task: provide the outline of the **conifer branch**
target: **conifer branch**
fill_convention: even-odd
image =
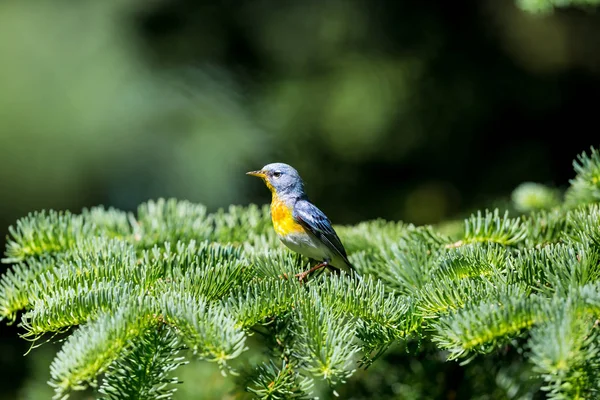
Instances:
[[[138,207],[137,218],[133,222],[133,239],[138,248],[149,249],[158,244],[168,243],[187,242],[194,240],[200,242],[209,239],[211,235],[211,226],[209,222],[206,207],[185,201],[176,201],[172,199],[160,199],[142,204]]]
[[[281,366],[277,365],[271,360],[267,363],[260,364],[256,369],[256,375],[247,386],[247,390],[258,398],[266,400],[277,400],[290,399],[307,400],[311,398],[306,394],[311,391],[313,384],[312,380],[299,374],[290,364],[283,360]]]
[[[572,245],[557,244],[539,248],[523,250],[509,260],[515,272],[514,282],[524,282],[537,291],[545,293],[549,296],[556,292],[560,292],[566,295],[572,287],[582,286],[588,283],[597,281],[600,277],[600,254],[598,249],[591,248],[588,244],[578,244]]]
[[[440,258],[439,263],[431,272],[430,280],[435,280],[441,278],[448,278],[458,281],[468,278],[487,277],[492,277],[504,274],[509,253],[507,249],[494,243],[486,243],[481,245],[466,245],[456,248],[448,249]]]
[[[102,206],[99,206],[88,209],[83,209],[81,214],[85,222],[93,226],[97,232],[103,233],[106,237],[111,238],[128,240],[132,234],[132,221],[134,220],[134,216],[130,213],[123,212],[112,207],[106,208]]]
[[[125,283],[117,285],[113,282],[95,282],[89,285],[79,285],[74,288],[57,288],[52,295],[48,295],[42,299],[37,300],[32,304],[32,309],[23,315],[21,325],[27,332],[21,336],[25,338],[36,340],[46,333],[51,332],[61,332],[72,326],[95,320],[98,316],[115,310],[121,302],[126,301],[135,295],[135,288],[133,284]]]
[[[199,358],[217,363],[225,371],[228,361],[239,356],[246,349],[245,345],[246,335],[240,328],[236,326],[236,321],[217,303],[210,304],[203,298],[194,296],[178,290],[164,288],[163,295],[158,299],[163,315],[164,321],[175,329],[181,337],[183,341]]]
[[[58,212],[51,210],[31,213],[26,217],[17,221],[16,226],[9,227],[9,235],[6,246],[5,257],[1,261],[8,264],[22,261],[29,257],[33,257],[65,251],[75,245],[78,239],[90,233],[91,225],[85,224],[83,216],[74,215],[67,211],[63,212]]]
[[[398,330],[398,337],[406,336],[411,332],[404,324],[409,305],[409,298],[397,296],[393,293],[387,293],[381,281],[376,281],[370,278],[360,281],[350,279],[342,273],[340,277],[324,276],[309,283],[308,295],[322,303],[336,312],[344,313],[378,325]]]
[[[297,328],[299,332],[297,344],[295,348],[295,356],[303,361],[303,366],[310,374],[324,379],[331,385],[342,383],[354,373],[354,358],[360,349],[354,342],[355,331],[353,326],[344,314],[326,307],[321,306],[319,297],[309,296],[297,306],[298,324]]]
[[[564,240],[571,230],[572,224],[569,224],[570,210],[555,209],[537,211],[522,217],[523,223],[527,230],[526,238],[523,247],[528,248],[534,247],[538,245],[545,245],[551,243],[558,243]]]
[[[492,354],[501,359],[501,350],[515,345],[528,364],[515,363],[497,368],[497,383],[516,393],[519,385],[506,376],[515,369],[524,375],[531,367],[544,383],[541,389],[554,399],[596,397],[600,385],[598,317],[600,310],[600,154],[593,148],[590,156],[582,154],[575,163],[576,176],[560,205],[553,191],[539,185],[520,186],[512,201],[523,214],[510,218],[496,210],[475,213],[464,221],[464,231],[452,233],[453,240],[432,227],[377,220],[337,228],[361,279],[322,270],[303,283],[293,277],[308,266],[308,261],[282,247],[270,226],[268,206],[233,206],[210,213],[201,205],[173,199],[150,201],[140,205],[136,214],[96,206],[79,214],[51,211],[33,212],[10,228],[4,262],[11,264],[0,279],[0,319],[18,322],[25,338],[36,341],[61,333],[69,335],[51,366],[51,383],[58,398],[67,398],[71,391],[93,386],[105,375],[99,392],[109,399],[125,395],[141,398],[171,398],[176,380],[171,374],[183,362],[177,352],[188,348],[200,359],[217,363],[225,373],[237,374],[236,357],[247,363],[248,337],[258,332],[265,338],[267,362],[244,367],[254,371],[242,389],[259,398],[309,398],[315,380],[324,380],[332,388],[348,380],[358,368],[370,366],[393,345],[417,339],[421,353],[441,351],[448,359],[476,362]]]
[[[387,249],[380,249],[379,253],[374,256],[371,267],[378,272],[372,271],[373,275],[385,282],[387,286],[404,294],[411,294],[415,292],[425,284],[434,262],[433,257],[430,252],[429,245],[421,241],[407,242],[405,239],[396,244],[391,244]]]
[[[16,320],[18,312],[24,309],[30,304],[31,288],[37,277],[54,267],[54,261],[48,257],[40,260],[30,259],[26,261],[15,264],[4,273],[0,278],[0,319],[7,319],[11,324]]]
[[[300,284],[293,277],[286,280],[278,279],[271,279],[252,282],[245,288],[240,288],[233,292],[231,296],[223,300],[223,308],[228,309],[237,321],[237,325],[242,327],[249,328],[260,323],[268,323],[269,318],[289,311],[294,303],[294,298],[300,290]]]
[[[592,147],[589,155],[585,152],[580,153],[573,162],[573,166],[577,176],[570,181],[571,185],[567,190],[565,197],[565,206],[570,207],[575,207],[600,201],[600,153],[597,149]]]
[[[600,248],[600,204],[596,203],[580,207],[569,214],[568,222],[569,228],[565,233],[565,237],[569,242],[580,243],[588,243],[596,248]]]
[[[428,283],[417,293],[416,312],[425,319],[437,318],[446,314],[463,309],[470,304],[479,300],[485,300],[497,289],[498,285],[494,280],[484,279],[466,279],[461,281],[457,281],[444,277]]]
[[[597,384],[599,376],[598,367],[600,367],[600,347],[598,347],[598,329],[594,323],[595,317],[585,311],[584,307],[576,300],[578,296],[576,292],[572,292],[566,300],[558,298],[547,308],[547,317],[543,323],[533,329],[528,344],[531,350],[531,361],[534,365],[534,371],[541,374],[545,382],[543,389],[547,391],[550,399],[584,399],[596,397],[598,393]]]
[[[354,253],[358,251],[378,247],[386,247],[390,244],[396,242],[406,235],[406,229],[410,226],[401,222],[389,221],[380,219],[362,222],[354,226],[344,226],[336,227],[336,230],[342,239],[349,253]]]
[[[118,308],[115,312],[103,314],[95,320],[83,325],[69,337],[50,366],[51,379],[49,383],[55,390],[55,399],[66,399],[70,390],[83,390],[89,385],[96,386],[96,379],[99,374],[105,371],[112,362],[119,358],[120,354],[134,341],[145,333],[149,327],[157,323],[151,311],[156,308],[153,303],[141,301],[143,302],[125,304]]]
[[[469,219],[465,220],[464,237],[461,241],[457,242],[454,246],[460,246],[465,244],[491,242],[507,246],[515,245],[526,238],[526,229],[518,218],[508,218],[508,211],[501,217],[497,208],[492,212],[486,209],[484,214],[479,210],[476,215],[472,215]]]
[[[512,285],[477,303],[471,304],[455,313],[444,316],[432,323],[435,332],[431,338],[437,345],[450,352],[449,359],[456,359],[474,355],[478,353],[487,353],[497,348],[500,344],[507,343],[509,339],[516,337],[542,319],[540,308],[540,300],[533,295],[527,297],[525,291],[519,286]]]
[[[110,365],[98,393],[104,394],[103,400],[136,399],[171,399],[176,390],[171,385],[181,383],[177,378],[170,377],[171,372],[181,365],[186,364],[183,357],[178,357],[178,352],[182,349],[177,335],[171,330],[160,324],[157,328],[151,328],[132,344],[131,348],[124,352],[118,360]]]

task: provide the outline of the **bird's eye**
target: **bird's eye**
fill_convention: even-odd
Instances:
[[[278,178],[283,174],[279,171],[276,171],[275,172],[274,171],[272,175],[274,178]]]

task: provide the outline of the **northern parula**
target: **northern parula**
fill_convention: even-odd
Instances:
[[[289,165],[282,163],[271,163],[256,171],[247,172],[248,175],[260,177],[273,194],[270,209],[274,229],[281,241],[290,249],[318,263],[308,270],[296,275],[301,281],[310,273],[324,267],[333,270],[337,269],[342,270],[351,275],[358,276],[355,269],[349,261],[344,247],[327,216],[318,208],[309,201],[304,189],[304,184],[297,170]]]

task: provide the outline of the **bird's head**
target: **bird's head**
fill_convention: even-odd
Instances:
[[[248,175],[260,177],[271,191],[271,192],[279,195],[286,194],[304,195],[304,188],[302,179],[295,168],[283,163],[272,163],[265,165],[262,169],[255,171],[247,172]]]

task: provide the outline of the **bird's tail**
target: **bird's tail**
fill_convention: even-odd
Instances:
[[[350,276],[361,282],[363,281],[363,279],[356,269],[352,264],[348,263],[349,269],[351,271]]]
[[[346,259],[347,260],[343,260],[343,263],[339,263],[341,267],[336,267],[335,269],[341,270],[351,277],[359,281],[362,281],[363,279],[357,271],[355,267]]]

